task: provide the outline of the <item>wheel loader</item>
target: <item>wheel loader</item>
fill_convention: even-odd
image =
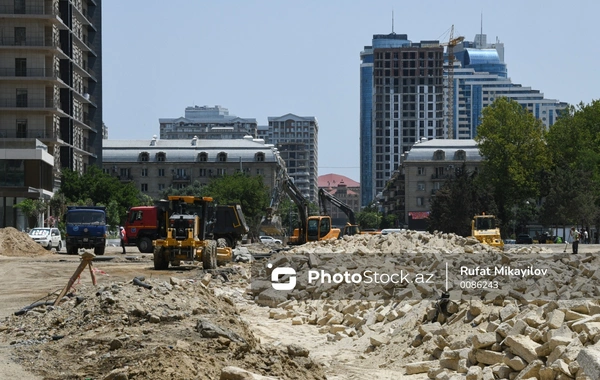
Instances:
[[[504,246],[499,227],[496,224],[496,220],[494,215],[487,215],[484,213],[480,215],[475,215],[471,223],[471,235],[483,244],[489,245],[498,248],[502,250]]]
[[[208,209],[213,201],[211,197],[177,196],[168,196],[171,207],[172,213],[168,215],[166,237],[153,241],[154,251],[154,269],[159,270],[167,270],[169,265],[179,266],[182,261],[202,261],[204,269],[216,269],[218,264],[232,261],[232,249],[228,247],[217,247],[217,242],[207,236]]]

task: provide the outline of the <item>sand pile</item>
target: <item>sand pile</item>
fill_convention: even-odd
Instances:
[[[47,250],[33,240],[27,233],[18,231],[18,230],[12,227],[8,227],[0,229],[0,255],[9,256],[24,256],[28,257],[51,254],[52,252]]]

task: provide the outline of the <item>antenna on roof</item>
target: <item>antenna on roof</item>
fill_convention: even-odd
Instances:
[[[394,34],[394,12],[392,8],[392,34]]]
[[[481,15],[480,30],[480,34],[483,35],[483,14],[481,11]]]

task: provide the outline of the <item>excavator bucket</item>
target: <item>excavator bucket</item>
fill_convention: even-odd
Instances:
[[[281,218],[277,215],[272,215],[268,217],[263,217],[260,227],[260,231],[264,232],[266,235],[275,236],[279,236],[284,235],[283,226],[282,228]]]

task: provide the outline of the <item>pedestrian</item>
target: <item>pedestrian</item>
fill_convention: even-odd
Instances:
[[[126,235],[125,230],[123,226],[121,226],[120,229],[119,233],[120,237],[120,244],[122,248],[122,254],[126,254],[126,250],[125,246],[126,242]]]
[[[581,234],[580,233],[575,227],[571,227],[571,232],[570,230],[569,238],[571,239],[572,245],[572,254],[577,254],[578,252],[578,247]]]
[[[589,244],[589,238],[588,229],[585,229],[583,232],[583,240],[585,244]]]

